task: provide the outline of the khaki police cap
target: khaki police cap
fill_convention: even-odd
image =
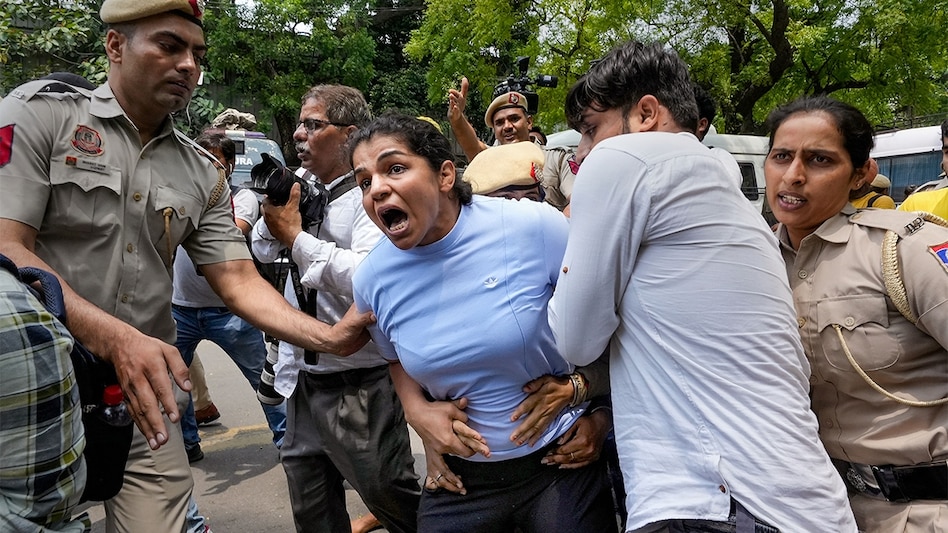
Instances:
[[[487,194],[511,186],[529,186],[539,184],[542,176],[544,160],[543,150],[532,142],[524,141],[489,148],[479,153],[470,163],[464,172],[463,179],[470,183],[475,194]]]
[[[104,0],[100,10],[100,17],[103,22],[110,24],[128,22],[163,13],[169,12],[180,15],[194,23],[201,25],[204,8],[204,0]]]
[[[493,115],[499,110],[508,108],[517,107],[523,108],[525,115],[527,112],[527,100],[524,95],[518,92],[508,92],[497,97],[493,100],[487,109],[485,115],[485,123],[489,128],[493,128]]]
[[[890,180],[886,176],[878,173],[871,183],[871,187],[882,188],[890,188],[891,184]]]

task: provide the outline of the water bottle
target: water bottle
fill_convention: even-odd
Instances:
[[[109,425],[121,427],[131,425],[133,421],[124,402],[124,394],[120,386],[116,384],[106,386],[103,392],[102,405],[100,406],[97,414],[100,419]]]

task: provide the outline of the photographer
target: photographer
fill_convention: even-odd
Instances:
[[[319,532],[349,531],[343,479],[353,486],[373,513],[391,533],[415,531],[420,488],[414,470],[406,421],[389,376],[388,365],[371,342],[350,357],[309,352],[285,342],[280,344],[274,382],[276,392],[288,398],[286,436],[280,455],[287,478],[294,518],[298,531]],[[353,302],[351,276],[364,257],[380,239],[381,232],[362,208],[362,192],[356,185],[344,148],[350,134],[371,119],[369,108],[362,94],[354,88],[338,85],[316,85],[303,96],[300,121],[294,135],[302,167],[295,176],[283,170],[267,181],[264,215],[251,232],[253,253],[263,261],[275,261],[283,249],[288,250],[295,268],[287,279],[284,294],[290,303],[330,324],[341,318]],[[353,523],[352,530],[358,532],[363,524]]]
[[[528,111],[528,100],[521,92],[511,91],[496,96],[489,106],[485,115],[485,122],[493,131],[498,144],[502,145],[516,142],[531,141],[530,131],[533,126],[533,118]],[[544,146],[545,161],[542,182],[546,195],[546,201],[561,210],[567,208],[572,190],[576,166],[573,162],[573,152],[563,147],[548,148]],[[450,89],[449,94],[448,116],[456,139],[464,151],[469,161],[488,146],[477,138],[476,132],[464,114],[469,83],[465,76],[461,81],[460,90]]]

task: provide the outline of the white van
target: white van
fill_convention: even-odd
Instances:
[[[267,138],[264,133],[240,130],[207,130],[209,131],[223,133],[235,143],[235,167],[232,174],[231,183],[236,186],[248,188],[251,184],[250,174],[252,167],[262,161],[261,153],[267,153],[285,165],[285,160],[279,145],[274,141]]]
[[[905,199],[904,190],[907,185],[919,185],[936,179],[941,172],[942,152],[942,140],[940,126],[930,126],[879,133],[874,136],[875,144],[871,154],[879,166],[879,172],[889,178],[891,182],[890,195],[897,204]]]
[[[729,152],[737,161],[741,171],[742,179],[741,189],[744,194],[754,205],[758,212],[764,213],[765,205],[765,184],[763,170],[764,163],[769,150],[769,138],[761,136],[725,134],[717,134],[713,126],[703,141],[706,146],[720,148]],[[575,150],[580,140],[580,133],[571,129],[549,135],[546,147],[564,146]]]

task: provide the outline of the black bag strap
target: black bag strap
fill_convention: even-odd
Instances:
[[[332,189],[327,203],[331,203],[352,189],[356,186],[354,171],[350,171],[342,181],[337,186]]]
[[[875,194],[872,198],[871,197],[867,203],[867,207],[872,207],[875,201],[876,201],[883,196],[883,195],[879,193],[875,193]]]
[[[18,268],[8,257],[0,254],[0,265],[11,273],[22,283],[26,284],[33,294],[43,303],[44,307],[60,321],[66,324],[66,311],[61,284],[55,276],[49,272],[33,267]],[[39,282],[39,291],[33,284]]]

